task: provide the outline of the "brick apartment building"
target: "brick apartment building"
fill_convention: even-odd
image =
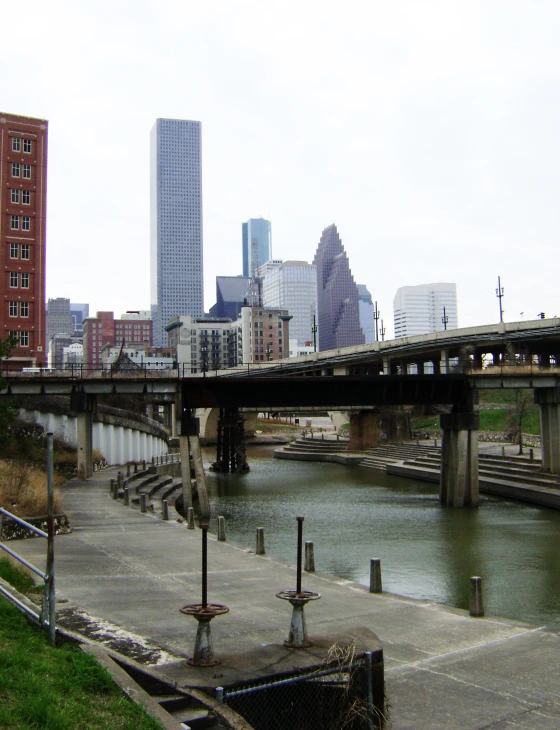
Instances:
[[[93,317],[87,317],[83,322],[83,363],[87,366],[100,367],[102,363],[102,349],[107,345],[114,347],[124,344],[125,346],[136,345],[152,344],[152,321],[148,319],[130,318],[130,313],[118,319],[114,319],[114,313],[100,311]]]
[[[0,336],[3,340],[11,334],[18,340],[10,362],[16,367],[46,365],[45,338],[45,273],[48,121],[0,112],[0,255],[4,273],[1,280],[0,325]]]

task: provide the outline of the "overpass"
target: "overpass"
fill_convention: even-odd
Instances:
[[[536,402],[540,405],[541,415],[544,470],[560,474],[560,375],[549,369],[531,365],[494,367],[476,372],[423,375],[346,375],[341,367],[336,369],[336,374],[311,377],[272,368],[257,375],[252,372],[224,373],[225,377],[198,376],[181,378],[178,373],[89,373],[87,377],[80,373],[46,373],[42,376],[8,372],[2,395],[68,395],[73,410],[78,411],[78,472],[86,478],[91,476],[91,453],[93,414],[98,395],[125,394],[168,405],[178,425],[184,473],[189,473],[189,438],[198,438],[198,425],[191,414],[195,408],[217,408],[228,420],[238,408],[265,410],[316,408],[332,410],[360,410],[364,428],[379,422],[379,415],[372,408],[411,404],[444,404],[452,406],[451,413],[442,415],[440,420],[443,431],[440,500],[445,504],[456,506],[476,505],[478,501],[478,436],[479,420],[477,402],[478,388],[529,388],[534,390]]]

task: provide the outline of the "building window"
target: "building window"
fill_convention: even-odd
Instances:
[[[19,254],[19,244],[15,243],[10,243],[10,258],[17,259]]]
[[[10,338],[17,340],[19,339],[19,332],[14,330],[13,330],[9,332]]]
[[[17,317],[18,315],[18,302],[13,301],[9,301],[9,316],[12,317]]]
[[[19,216],[17,215],[11,215],[11,229],[14,230],[18,230],[19,228]]]
[[[23,152],[26,153],[31,153],[32,149],[32,143],[31,139],[24,139],[23,142]]]
[[[24,260],[29,260],[30,258],[30,245],[28,244],[22,244],[21,247],[21,259]]]
[[[29,303],[27,302],[21,302],[20,305],[20,316],[25,318],[29,317]]]
[[[17,288],[18,286],[18,273],[16,272],[10,272],[10,287],[13,288]]]
[[[20,152],[21,148],[21,138],[17,137],[12,137],[12,151],[16,152]]]
[[[22,191],[22,203],[25,205],[30,205],[30,191]]]
[[[30,216],[22,216],[22,230],[30,231]]]
[[[11,202],[17,204],[20,202],[20,191],[17,189],[12,189],[11,192]]]
[[[20,334],[20,346],[24,347],[28,347],[29,345],[29,331],[21,331]]]
[[[29,273],[21,273],[21,288],[29,288]]]
[[[25,179],[31,179],[31,165],[29,164],[23,164],[22,177]]]
[[[21,164],[13,162],[11,166],[12,177],[20,177],[20,165]]]

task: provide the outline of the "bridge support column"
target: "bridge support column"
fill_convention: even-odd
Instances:
[[[441,455],[440,501],[444,506],[463,507],[469,506],[477,507],[479,502],[478,447],[479,413],[469,412],[453,412],[440,416],[440,425],[443,431]]]
[[[407,440],[411,439],[410,414],[403,406],[380,407],[375,410],[364,410],[350,413],[350,438],[348,448],[352,450],[363,450],[376,447],[381,443]]]
[[[555,473],[560,473],[560,388],[540,388],[534,390],[535,396],[535,402],[540,406],[540,416],[542,447],[542,468],[544,472]]]
[[[249,471],[244,442],[244,428],[243,419],[237,408],[221,408],[218,424],[217,453],[217,458],[212,467],[214,471],[222,472],[243,473]]]
[[[71,396],[71,409],[77,412],[77,476],[81,479],[88,479],[92,477],[93,473],[93,411],[95,410],[96,402],[95,396],[89,396],[83,393],[79,393]]]
[[[448,350],[442,350],[440,354],[440,370],[443,375],[449,373],[449,354]]]

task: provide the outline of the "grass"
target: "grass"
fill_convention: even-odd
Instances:
[[[66,644],[56,648],[50,646],[45,635],[29,623],[24,615],[6,599],[0,596],[0,728],[18,730],[161,730],[161,726],[128,698],[114,683],[108,672],[97,664],[94,658],[83,653],[76,645]],[[0,575],[20,590],[33,582],[25,571],[3,559],[0,563]]]
[[[7,459],[0,462],[0,506],[21,517],[33,517],[45,515],[47,511],[47,477],[46,473],[25,460]],[[55,473],[53,478],[55,487],[54,494],[54,502],[55,512],[59,512],[61,507],[61,498],[57,488],[66,480],[64,476]]]

